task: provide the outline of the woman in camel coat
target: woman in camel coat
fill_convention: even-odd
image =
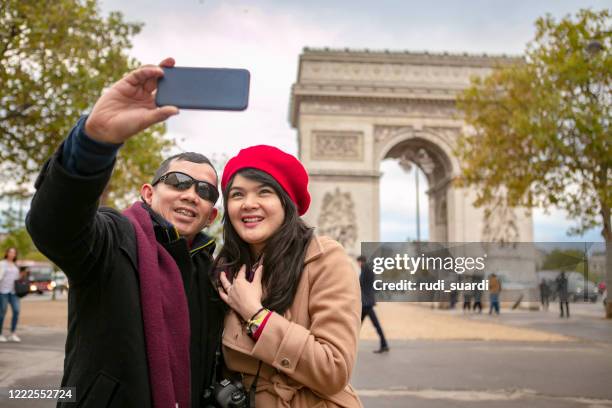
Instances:
[[[225,209],[224,230],[225,244],[217,264],[224,272],[220,273],[220,295],[231,308],[226,317],[223,338],[224,361],[228,369],[242,374],[242,380],[247,392],[256,383],[252,393],[258,407],[361,407],[361,403],[349,383],[357,352],[361,308],[359,283],[350,261],[341,245],[330,238],[315,236],[299,217],[308,207],[310,200],[307,189],[307,175],[302,165],[292,156],[270,146],[255,146],[242,151],[228,162],[223,174],[222,185]]]

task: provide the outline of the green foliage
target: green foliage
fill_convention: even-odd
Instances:
[[[546,255],[541,268],[543,270],[556,270],[570,272],[575,271],[584,274],[587,269],[585,268],[586,258],[586,254],[582,251],[575,249],[568,249],[564,250],[556,249]]]
[[[110,183],[102,198],[102,204],[120,209],[125,208],[140,197],[139,189],[142,184],[151,182],[154,174],[168,152],[172,144],[169,140],[162,138],[167,126],[163,123],[154,126],[129,139],[120,150]]]
[[[215,239],[216,243],[216,254],[218,254],[224,243],[223,236],[223,223],[224,213],[222,191],[220,197],[216,205],[218,212],[217,218],[215,220],[204,232]],[[227,156],[223,154],[218,156],[216,155],[209,157],[213,166],[217,170],[219,177],[218,187],[220,188],[220,181],[222,176],[222,172],[228,160]]]
[[[612,49],[611,15],[609,10],[599,11],[581,10],[574,16],[568,16],[557,22],[550,15],[536,21],[537,32],[534,40],[528,45],[524,62],[513,66],[501,67],[486,78],[473,80],[472,86],[458,98],[458,107],[464,112],[466,121],[473,129],[472,133],[463,135],[459,142],[457,153],[464,165],[461,183],[468,185],[477,185],[478,189],[477,205],[495,205],[501,201],[510,206],[545,207],[555,206],[564,210],[580,224],[569,232],[580,234],[593,227],[603,225],[603,235],[607,242],[612,241],[612,230],[610,226],[610,209],[612,205],[612,133],[609,126],[612,113]],[[600,46],[597,50],[589,46],[595,39]]]
[[[48,261],[48,259],[38,251],[32,241],[32,240],[25,227],[21,227],[10,232],[0,243],[0,252],[3,256],[6,250],[11,247],[17,248],[19,255],[19,259],[25,259],[39,261]]]
[[[123,22],[122,13],[112,12],[107,17],[101,16],[96,0],[60,0],[56,1],[0,0],[0,26],[2,30],[0,38],[0,159],[2,174],[11,174],[12,184],[1,186],[10,189],[13,185],[31,182],[45,161],[66,136],[81,114],[91,108],[103,90],[139,64],[125,53],[131,46],[131,38],[141,30],[143,24]],[[121,152],[116,171],[105,197],[108,205],[121,205],[130,198],[127,192],[131,192],[152,175],[151,168],[161,162],[163,153],[172,143],[162,138],[166,128],[159,125],[130,140]]]
[[[20,259],[41,260],[48,260],[37,249],[27,231],[24,224],[26,205],[26,200],[22,198],[24,194],[21,190],[10,196],[6,197],[9,205],[7,209],[0,211],[0,231],[7,231],[3,237],[0,237],[0,256],[3,256],[6,250],[10,247],[17,247]]]

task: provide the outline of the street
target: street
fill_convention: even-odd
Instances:
[[[501,316],[464,314],[458,310],[432,310],[425,306],[394,303],[381,303],[376,307],[384,328],[388,329],[391,351],[383,355],[371,353],[378,345],[369,321],[364,321],[358,359],[351,382],[357,391],[365,407],[538,407],[612,407],[612,323],[598,315],[598,305],[584,304],[572,305],[575,312],[570,320],[560,320],[554,308],[546,312],[502,310]],[[40,388],[56,386],[60,383],[65,331],[62,327],[33,326],[24,324],[20,331],[22,343],[0,343],[0,407],[52,407],[55,402],[36,400],[8,400],[7,388]],[[66,301],[52,302],[43,296],[32,298],[22,303],[24,311],[30,308],[37,316],[24,315],[24,321],[40,318],[44,310],[50,310]],[[469,327],[472,333],[469,339],[462,338],[460,327]],[[421,338],[399,331],[397,326],[409,327],[412,333],[418,333]],[[492,336],[507,339],[516,338],[533,340],[482,340]],[[430,327],[446,327],[447,331],[426,332]],[[418,320],[403,324],[399,319],[410,319],[410,315]],[[61,323],[60,317],[51,326]]]

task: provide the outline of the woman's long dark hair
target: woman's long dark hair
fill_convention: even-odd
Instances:
[[[305,253],[309,242],[313,234],[313,229],[305,224],[298,214],[296,206],[285,191],[271,175],[256,169],[248,168],[237,172],[228,183],[223,193],[224,201],[223,231],[224,245],[216,261],[215,269],[219,271],[223,270],[228,272],[232,279],[242,265],[246,265],[249,271],[258,260],[253,258],[249,245],[237,234],[230,221],[228,211],[228,195],[237,174],[248,179],[271,187],[279,197],[285,212],[285,218],[278,230],[268,240],[263,251],[263,271],[262,284],[264,288],[265,297],[262,301],[263,306],[280,314],[284,313],[292,304],[302,272]]]
[[[11,249],[14,249],[15,251],[15,257],[12,261],[12,262],[16,262],[18,259],[18,254],[19,256],[18,249],[15,247],[10,247],[8,248],[7,248],[4,255],[4,259],[6,259],[8,258],[8,254]]]

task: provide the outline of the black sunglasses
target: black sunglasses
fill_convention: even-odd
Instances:
[[[151,184],[154,186],[158,183],[161,182],[174,188],[181,191],[187,190],[194,184],[196,184],[196,193],[203,199],[209,201],[215,204],[219,196],[219,193],[216,186],[206,181],[197,180],[187,174],[180,172],[170,172],[161,176]]]

